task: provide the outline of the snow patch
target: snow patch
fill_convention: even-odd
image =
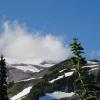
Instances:
[[[40,64],[41,67],[47,68],[52,66],[56,64],[43,64],[45,65]]]
[[[91,68],[98,67],[98,65],[87,65],[89,66],[84,66],[81,68],[88,68],[86,67]]]
[[[74,71],[77,69],[73,68],[70,70]]]
[[[87,61],[88,64],[97,64],[98,62],[91,61]]]
[[[36,78],[32,78],[34,77],[30,78],[18,81],[15,83],[22,82],[28,81],[36,79],[41,79],[43,77]]]
[[[55,82],[55,81],[60,79],[64,77],[64,75],[60,76],[57,77],[57,78],[50,81],[48,82],[51,83]]]
[[[65,77],[71,76],[74,72],[67,72],[66,74],[65,72]]]
[[[29,65],[25,66],[12,66],[12,67],[16,68],[25,72],[30,71],[34,73],[35,72],[40,72],[40,70],[33,66]]]
[[[36,78],[28,78],[30,79],[19,80],[21,81],[16,81],[16,83],[21,82],[29,81],[34,79]]]
[[[45,96],[40,97],[39,100],[50,100],[59,99],[67,97],[70,97],[74,95],[76,93],[72,92],[68,93],[59,91],[51,93],[46,93]]]
[[[98,69],[100,68],[93,68],[88,71],[90,72]]]
[[[59,71],[60,73],[66,70],[67,69],[62,69],[64,70]]]
[[[22,91],[16,95],[9,99],[14,100],[20,100],[28,94],[32,88],[32,86],[31,86],[27,88],[26,88]]]
[[[68,73],[63,73],[65,74],[57,77],[57,78],[50,81],[48,82],[51,83],[55,82],[55,81],[60,79],[64,77],[65,76],[66,77],[70,76],[75,72],[66,72]]]

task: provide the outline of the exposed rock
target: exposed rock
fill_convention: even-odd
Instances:
[[[8,68],[8,77],[7,81],[9,82],[14,81],[15,82],[20,80],[27,79],[33,76],[33,73],[29,72],[31,73],[25,72],[24,71],[14,68]]]

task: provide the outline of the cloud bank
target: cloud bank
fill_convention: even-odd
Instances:
[[[25,27],[16,22],[12,22],[12,23],[8,21],[5,21],[2,26],[3,27],[3,31],[0,34],[0,51],[1,55],[3,52],[4,56],[5,56],[10,59],[14,60],[15,59],[19,59],[21,61],[30,61],[30,60],[34,62],[37,61],[44,61],[42,60],[50,61],[48,60],[53,61],[60,61],[70,57],[71,54],[69,48],[65,47],[62,41],[56,37],[52,35],[48,34],[44,36],[41,36],[41,33],[37,32],[31,32],[27,30],[27,27]]]

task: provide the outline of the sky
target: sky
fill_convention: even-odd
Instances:
[[[35,57],[39,58],[44,59],[48,59],[49,60],[54,58],[56,60],[68,58],[71,55],[67,46],[71,43],[73,38],[76,37],[78,38],[85,50],[85,55],[87,59],[96,59],[100,60],[100,47],[99,43],[100,39],[100,0],[8,0],[10,1],[4,0],[0,0],[0,23],[1,29],[0,27],[1,41],[2,41],[0,47],[1,49],[5,49],[5,53],[8,53],[7,56],[14,57],[14,56],[18,56],[21,54],[27,54],[27,52],[33,52],[29,50],[26,50],[26,52],[20,51],[21,50],[25,50],[24,46],[25,47],[28,48],[27,45],[30,44],[30,49],[35,49],[34,54],[32,53],[26,56],[26,57],[30,57],[29,55],[35,55],[32,57]],[[49,50],[48,47],[39,47],[42,45],[46,45],[46,43],[48,44],[49,42]],[[23,48],[22,49],[20,43],[26,43],[23,47]],[[39,53],[40,53],[44,54],[39,57]],[[12,53],[9,51],[13,51],[18,53]],[[38,40],[34,41],[34,38]],[[55,46],[51,45],[55,43]],[[27,44],[25,41],[28,41]],[[12,42],[14,43],[16,44],[12,44]],[[19,44],[15,43],[19,42]],[[33,46],[32,48],[31,46],[32,44]],[[37,50],[38,48],[38,52],[36,52]],[[59,53],[55,52],[59,51]],[[47,52],[46,54],[45,56],[45,52]],[[13,41],[16,40],[16,42]],[[49,56],[52,55],[52,57]],[[25,39],[22,38],[24,37]],[[41,45],[39,44],[42,43]],[[38,45],[37,47],[35,46]],[[53,48],[55,49],[50,49]],[[46,56],[48,55],[49,57]]]

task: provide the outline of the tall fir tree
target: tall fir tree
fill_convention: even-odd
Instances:
[[[6,70],[7,72],[6,66],[5,59],[4,59],[2,54],[0,61],[0,100],[9,100],[7,94],[7,84],[6,77],[7,79]]]
[[[70,45],[71,49],[73,55],[72,60],[73,65],[78,75],[78,78],[76,79],[76,83],[78,87],[78,91],[77,89],[76,94],[78,94],[82,100],[100,100],[99,96],[100,96],[99,94],[100,92],[99,88],[100,90],[100,87],[97,86],[95,80],[94,82],[93,77],[88,75],[88,71],[87,73],[84,69],[83,71],[82,65],[83,67],[86,63],[86,62],[85,58],[81,55],[85,52],[83,52],[84,48],[82,47],[80,43],[78,43],[78,39],[76,38],[74,38],[72,44]]]

